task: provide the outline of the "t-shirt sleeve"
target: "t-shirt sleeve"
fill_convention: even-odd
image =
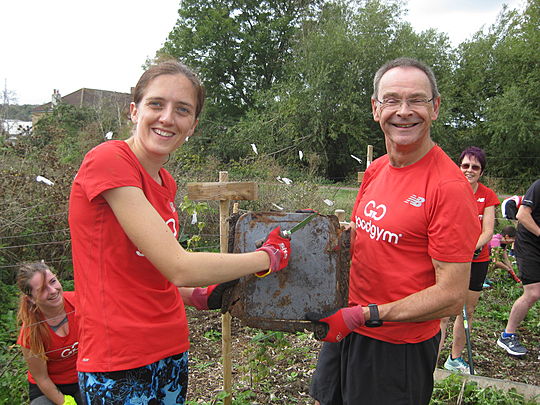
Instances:
[[[141,176],[139,171],[135,169],[135,164],[127,153],[119,148],[96,148],[87,155],[80,172],[81,176],[78,175],[76,179],[80,184],[89,202],[106,190],[114,188],[127,186],[142,187]]]
[[[356,209],[361,199],[365,189],[369,183],[374,172],[380,168],[381,166],[382,158],[379,158],[372,163],[367,169],[364,174],[354,205],[351,214],[350,220],[353,222],[355,221],[355,217]]]
[[[363,192],[365,182],[363,181],[361,186],[360,187],[358,192],[356,198],[351,214],[350,221],[354,222],[355,220],[355,215],[357,207],[361,199]]]
[[[475,201],[470,186],[466,183],[458,181],[449,181],[439,186],[435,194],[433,203],[430,209],[430,215],[428,227],[428,253],[433,259],[445,262],[470,262],[481,230]]]
[[[487,191],[486,202],[485,207],[494,206],[496,206],[500,204],[499,198],[498,197],[494,191],[488,188]]]
[[[524,196],[522,200],[522,205],[528,206],[534,209],[538,204],[540,200],[540,180],[536,180],[527,191]]]
[[[27,337],[28,333],[27,334],[27,329],[23,324],[20,329],[17,341],[16,343],[21,346],[25,348],[29,349],[29,346]]]

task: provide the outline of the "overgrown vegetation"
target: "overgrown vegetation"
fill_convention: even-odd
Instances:
[[[251,143],[258,144],[260,154],[276,157],[282,165],[300,170],[309,168],[311,173],[336,181],[351,179],[360,168],[349,155],[364,156],[367,144],[373,145],[376,157],[384,153],[384,141],[369,109],[373,74],[385,61],[404,55],[418,58],[432,66],[438,79],[442,100],[441,114],[433,129],[434,138],[450,156],[457,157],[464,147],[472,145],[484,148],[490,158],[489,171],[505,189],[514,194],[520,193],[538,177],[540,164],[540,112],[537,107],[540,101],[540,63],[536,49],[540,39],[540,3],[535,0],[528,0],[523,11],[503,9],[496,23],[453,49],[446,35],[431,29],[418,33],[403,18],[405,11],[404,2],[374,0],[352,1],[288,0],[284,2],[241,0],[182,1],[178,22],[156,57],[173,56],[198,69],[208,89],[208,104],[201,122],[201,136],[194,137],[187,148],[194,154],[213,155],[226,162],[238,161],[251,154]],[[298,150],[303,150],[305,160],[298,159]]]

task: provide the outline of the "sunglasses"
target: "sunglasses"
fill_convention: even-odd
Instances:
[[[481,166],[477,165],[471,165],[468,163],[463,163],[459,166],[464,170],[468,170],[470,168],[474,171],[479,171],[481,170]]]

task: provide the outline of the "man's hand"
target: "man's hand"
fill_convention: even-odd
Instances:
[[[238,281],[238,279],[223,283],[209,286],[205,288],[199,288],[201,287],[194,288],[191,298],[191,301],[194,307],[199,310],[207,310],[222,309],[222,300],[224,292],[229,288],[232,288]]]
[[[359,326],[363,326],[365,322],[363,307],[359,305],[351,307],[336,310],[323,314],[311,312],[306,314],[306,319],[324,327],[325,332],[315,334],[315,337],[319,340],[330,342],[339,342]]]
[[[276,272],[282,269],[288,265],[290,248],[290,240],[282,236],[281,235],[280,227],[278,226],[270,233],[264,243],[257,251],[264,251],[269,255],[270,261],[270,265],[268,271],[262,271],[257,273],[257,275],[262,276],[268,275],[271,272]]]

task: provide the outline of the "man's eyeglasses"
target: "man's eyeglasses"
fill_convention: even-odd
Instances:
[[[400,108],[403,103],[406,103],[410,109],[417,109],[425,106],[429,103],[433,101],[433,96],[431,99],[421,98],[415,98],[403,100],[403,99],[394,98],[390,97],[391,98],[384,98],[382,101],[377,99],[376,100],[382,107],[387,109],[396,110]]]
[[[463,163],[459,166],[464,170],[468,170],[470,168],[474,171],[479,171],[481,170],[481,166],[477,165],[472,165],[468,163]]]

